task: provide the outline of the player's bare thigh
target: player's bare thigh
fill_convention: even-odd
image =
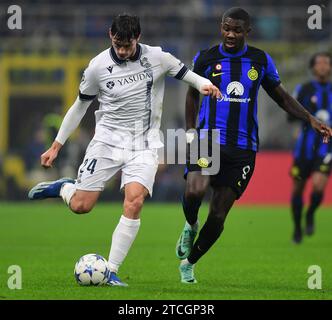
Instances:
[[[312,179],[313,191],[316,192],[324,192],[326,186],[328,182],[328,175],[320,172],[314,172],[312,175]]]
[[[186,187],[185,194],[186,198],[194,197],[197,198],[203,199],[204,196],[209,186],[210,181],[210,177],[207,175],[202,175],[201,172],[197,171],[191,171],[193,172],[188,172],[187,177]]]
[[[137,182],[130,182],[124,186],[125,194],[124,205],[123,203],[124,211],[124,216],[129,219],[139,219],[140,212],[143,205],[145,199],[149,192],[141,183]]]
[[[82,214],[90,212],[96,203],[98,199],[101,192],[102,191],[92,191],[76,190],[75,194],[73,196],[70,201],[70,209],[74,212],[80,214]]]

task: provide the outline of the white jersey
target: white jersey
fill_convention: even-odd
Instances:
[[[171,76],[181,80],[189,70],[185,65],[169,53],[163,52],[160,47],[154,47],[138,43],[135,55],[129,60],[119,60],[113,48],[107,49],[91,60],[89,65],[85,71],[80,86],[80,100],[92,100],[97,96],[100,104],[99,109],[95,112],[96,122],[96,127],[94,139],[117,147],[135,149],[156,148],[164,146],[160,140],[159,131],[162,113],[162,107],[165,83],[165,76]]]

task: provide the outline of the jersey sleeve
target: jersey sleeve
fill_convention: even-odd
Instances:
[[[306,96],[305,91],[302,84],[298,84],[295,88],[293,93],[292,96],[297,100],[306,108],[307,108],[307,104],[305,100],[306,100],[305,98]]]
[[[204,70],[202,62],[202,53],[200,50],[194,57],[192,63],[192,71],[200,75],[201,76],[205,77],[204,72]]]
[[[266,53],[265,52],[267,60],[265,73],[263,78],[262,81],[262,85],[265,90],[267,90],[272,89],[276,87],[281,83],[277,69],[273,60],[273,59]]]
[[[96,75],[96,71],[92,60],[89,64],[88,66],[85,70],[83,74],[79,88],[79,96],[80,100],[86,101],[94,99],[98,93],[99,89],[99,87]]]
[[[166,74],[179,80],[182,80],[185,75],[188,71],[189,69],[178,59],[171,54],[166,52],[162,52],[161,56],[162,58],[162,65]]]
[[[297,84],[292,94],[293,98],[297,100],[299,99],[300,94],[302,87],[302,85],[301,84]]]

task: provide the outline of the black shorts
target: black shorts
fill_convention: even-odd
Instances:
[[[332,161],[326,161],[326,158],[318,157],[316,157],[310,160],[306,159],[296,158],[294,160],[293,165],[290,171],[290,174],[294,179],[305,180],[309,178],[313,172],[319,172],[328,176],[330,175],[332,167]]]
[[[239,199],[248,185],[254,171],[255,165],[256,151],[246,150],[231,146],[220,146],[220,152],[219,157],[220,167],[217,173],[210,175],[210,184],[212,187],[225,186],[231,187],[237,194],[237,199]],[[207,161],[208,157],[200,152],[198,152],[197,156],[193,157],[190,149],[190,145],[187,145],[187,161],[184,176],[186,180],[188,172],[198,171],[202,172],[204,170],[205,171],[212,166],[213,159],[209,162]]]

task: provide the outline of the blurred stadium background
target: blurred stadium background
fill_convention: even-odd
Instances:
[[[137,14],[141,19],[143,43],[162,46],[164,50],[171,52],[188,65],[197,51],[220,42],[219,23],[221,14],[230,6],[242,6],[252,14],[253,29],[249,42],[269,52],[276,62],[283,83],[291,92],[297,83],[306,81],[310,75],[307,67],[309,58],[314,52],[323,50],[332,52],[332,5],[325,1],[319,1],[323,12],[323,30],[310,30],[307,26],[308,15],[307,10],[312,1],[260,0],[242,1],[218,0],[145,0],[43,1],[39,0],[21,1],[2,1],[0,8],[0,200],[26,200],[26,192],[34,183],[47,179],[52,179],[64,175],[75,176],[86,147],[93,134],[94,124],[93,110],[98,107],[96,101],[85,117],[81,126],[66,145],[54,169],[46,172],[39,165],[39,156],[52,141],[66,111],[72,104],[77,95],[79,82],[83,71],[90,59],[109,46],[108,31],[113,16],[125,12]],[[291,152],[297,129],[297,125],[287,123],[286,114],[269,99],[261,89],[259,109],[261,149],[254,178],[242,202],[257,203],[287,203],[291,183],[288,173],[291,162]],[[162,129],[184,127],[184,106],[186,85],[169,78],[165,96]],[[156,180],[153,201],[178,201],[184,185],[181,165],[171,166],[161,165]],[[11,30],[7,28],[8,6],[14,4],[21,5],[23,15],[22,30]],[[102,199],[119,200],[123,196],[118,192],[119,176],[112,180]],[[332,192],[328,191],[326,201],[332,203]]]

